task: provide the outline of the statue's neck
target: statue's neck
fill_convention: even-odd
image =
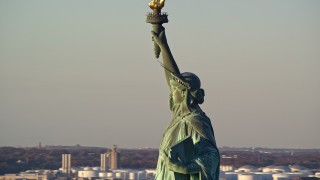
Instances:
[[[194,112],[202,112],[201,108],[197,105],[189,107],[185,104],[183,103],[179,103],[181,104],[175,104],[173,107],[173,113],[174,119],[179,117],[181,118],[189,115]]]

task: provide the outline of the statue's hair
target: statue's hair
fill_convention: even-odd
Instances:
[[[188,101],[189,105],[194,105],[195,103],[197,104],[201,104],[204,102],[204,98],[205,94],[204,91],[201,87],[201,82],[198,76],[193,73],[187,72],[181,73],[181,80],[182,78],[184,82],[188,84],[190,88],[188,90],[190,94],[190,97],[188,97]]]
[[[190,106],[197,104],[201,104],[204,102],[204,98],[205,94],[203,89],[199,87],[201,87],[201,83],[199,77],[194,74],[189,72],[185,72],[178,75],[176,75],[172,74],[172,80],[170,83],[170,84],[181,88],[178,89],[184,89],[188,93],[185,93],[187,105]],[[170,99],[170,102],[171,103],[172,103],[172,99]],[[182,93],[184,92],[181,90],[181,94]],[[172,95],[170,95],[170,97],[171,98]]]
[[[190,92],[190,102],[189,102],[192,106],[194,103],[201,104],[204,102],[204,94],[205,96],[204,90],[200,88],[200,89],[195,90],[191,91]]]

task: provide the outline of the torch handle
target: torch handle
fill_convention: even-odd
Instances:
[[[162,30],[164,29],[162,25],[163,24],[152,24],[153,31],[157,34],[159,35]],[[154,50],[155,56],[158,60],[161,50],[158,44],[153,40],[154,42]]]

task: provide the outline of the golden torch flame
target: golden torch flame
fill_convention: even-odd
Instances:
[[[162,11],[160,10],[164,7],[165,1],[166,0],[152,0],[151,2],[150,0],[149,7],[155,11]]]

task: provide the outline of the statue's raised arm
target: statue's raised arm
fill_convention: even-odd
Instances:
[[[163,63],[161,63],[164,68],[166,80],[170,89],[169,103],[173,116],[172,120],[164,133],[162,139],[159,149],[159,155],[155,180],[218,180],[219,178],[219,170],[220,158],[219,151],[216,144],[214,133],[210,120],[201,109],[199,105],[203,103],[205,94],[201,86],[200,79],[195,74],[188,72],[181,73],[175,60],[170,50],[167,40],[164,27],[161,25],[168,22],[167,14],[161,12],[161,8],[163,8],[165,0],[152,0],[149,5],[153,12],[147,14],[147,18],[146,22],[152,24],[152,39],[154,42],[154,49],[155,57],[158,58],[162,54]]]
[[[171,73],[176,75],[180,74],[180,72],[171,52],[166,38],[164,26],[163,28],[162,24],[164,23],[168,23],[168,19],[166,13],[161,12],[161,10],[164,6],[165,2],[165,0],[151,0],[149,4],[149,6],[153,11],[152,13],[148,13],[147,16],[147,23],[151,23],[153,28],[152,34],[152,38],[154,42],[154,50],[156,58],[158,58],[160,54],[160,52],[162,52],[163,62],[162,66],[163,65],[165,69],[165,74],[168,85],[170,86],[170,81]]]
[[[165,74],[168,85],[169,85],[170,81],[171,73],[176,74],[176,75],[180,74],[180,71],[178,67],[170,50],[169,46],[167,42],[167,38],[166,37],[164,28],[163,27],[161,31],[158,35],[156,32],[152,31],[153,40],[157,43],[161,50],[162,55],[163,59],[163,65],[165,70]]]

